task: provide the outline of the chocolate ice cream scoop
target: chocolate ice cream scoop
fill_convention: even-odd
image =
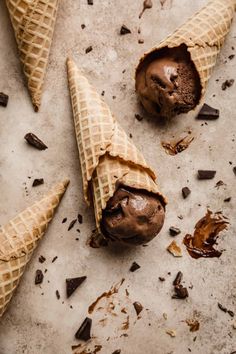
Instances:
[[[160,199],[154,194],[145,191],[124,187],[120,187],[115,193],[112,198],[108,201],[106,209],[104,210],[101,224],[101,228],[105,236],[109,238],[125,242],[131,244],[138,245],[146,243],[152,240],[160,231],[163,225],[165,216],[165,209]]]
[[[185,45],[182,45],[177,48],[164,48],[147,56],[138,71],[136,77],[136,89],[143,105],[146,110],[153,115],[165,118],[169,118],[182,113],[186,113],[194,108],[199,103],[201,92],[200,78]]]

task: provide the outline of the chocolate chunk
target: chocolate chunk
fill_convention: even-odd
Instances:
[[[9,96],[7,95],[2,92],[0,92],[0,106],[5,107],[7,107]]]
[[[93,0],[88,0],[88,5],[93,5]]]
[[[206,180],[213,179],[215,177],[216,173],[216,171],[212,170],[198,170],[198,179],[201,180]]]
[[[138,114],[135,114],[135,118],[139,121],[142,121],[143,119],[143,117]]]
[[[24,138],[28,143],[34,147],[39,150],[43,150],[47,149],[47,147],[35,134],[31,133],[27,133]]]
[[[233,171],[236,176],[236,167],[235,168],[234,166]]]
[[[187,187],[183,187],[185,188],[182,188],[182,195],[185,200],[191,193],[191,190]]]
[[[134,302],[133,305],[135,309],[137,316],[140,314],[143,309],[143,308],[142,304],[138,302]]]
[[[224,202],[230,202],[232,198],[231,197],[227,197],[229,198],[224,199]]]
[[[68,228],[68,231],[70,231],[74,226],[77,220],[78,219],[73,219],[75,220],[72,220]]]
[[[58,256],[56,256],[52,259],[52,263],[53,263],[57,260]]]
[[[46,260],[46,258],[45,257],[41,255],[38,260],[39,260],[40,263],[44,263]]]
[[[169,228],[169,231],[170,235],[174,237],[175,236],[176,236],[181,233],[181,230],[178,228],[172,226],[172,227]]]
[[[180,284],[181,285],[176,285],[175,288],[175,293],[172,297],[172,298],[179,299],[184,299],[188,297],[189,296],[187,288]]]
[[[228,58],[231,60],[235,57],[234,53],[233,55],[232,53]]]
[[[222,88],[221,86],[222,90],[225,90],[230,87],[234,84],[234,79],[229,79],[231,80],[227,80],[223,83],[222,84]]]
[[[87,54],[93,50],[93,48],[94,47],[90,46],[86,48],[85,53]]]
[[[91,335],[90,335],[92,323],[92,319],[86,317],[79,329],[76,333],[75,335],[76,339],[80,340],[87,341],[90,339],[91,339]]]
[[[180,284],[182,280],[183,276],[183,273],[180,271],[179,271],[176,276],[176,277],[173,282],[174,287],[175,286]]]
[[[121,350],[119,349],[117,350],[116,350],[111,354],[121,354]]]
[[[83,216],[80,214],[78,214],[77,219],[78,217],[78,221],[81,225],[83,222]]]
[[[58,290],[56,290],[56,296],[59,301],[60,298],[60,294]]]
[[[140,265],[135,262],[133,262],[130,268],[130,271],[133,272],[134,272],[140,268]]]
[[[62,223],[66,223],[67,219],[66,216],[64,219],[63,217]]]
[[[125,35],[131,33],[130,29],[125,25],[122,25],[121,29],[120,30],[120,35]]]
[[[35,281],[35,285],[41,284],[43,282],[44,276],[41,270],[36,270]]]
[[[206,104],[204,104],[199,113],[197,117],[196,118],[200,120],[214,120],[218,118],[219,118],[219,110],[212,107]]]
[[[33,187],[34,187],[44,184],[44,179],[42,178],[38,179],[34,179],[32,186]]]
[[[85,276],[81,276],[83,277],[71,278],[66,279],[66,286],[67,298],[69,298],[80,285],[85,281],[87,277]]]

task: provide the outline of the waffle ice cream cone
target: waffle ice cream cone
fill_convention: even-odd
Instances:
[[[203,8],[172,34],[156,46],[142,56],[136,70],[136,76],[146,58],[156,53],[161,49],[166,47],[171,48],[179,47],[184,44],[186,47],[196,68],[199,75],[201,86],[201,99],[206,91],[207,84],[211,75],[217,59],[218,54],[230,29],[236,6],[236,0],[210,0],[207,5]]]
[[[100,224],[102,216],[102,212],[106,207],[108,201],[114,194],[119,185],[123,185],[134,188],[146,190],[159,196],[165,205],[166,198],[161,194],[155,181],[156,177],[154,172],[147,164],[142,154],[134,145],[115,119],[106,103],[100,97],[100,96],[79,70],[71,59],[67,60],[69,85],[77,140],[79,150],[83,181],[83,188],[85,200],[90,203],[93,199],[97,229],[100,233]]]
[[[45,195],[42,199],[20,213],[7,224],[0,228],[0,317],[3,315],[24,272],[25,268],[31,257],[39,241],[43,236],[66,189],[70,181],[66,180],[56,185],[47,195]]]
[[[20,58],[23,67],[23,71],[26,77],[29,91],[35,111],[38,111],[41,103],[44,79],[45,78],[49,55],[54,29],[58,6],[58,0],[6,0],[6,4],[9,11],[12,24],[14,30]]]

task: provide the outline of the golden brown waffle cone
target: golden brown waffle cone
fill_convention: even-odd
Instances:
[[[8,8],[11,20],[14,30],[20,58],[23,66],[23,70],[27,80],[28,87],[32,100],[35,111],[39,109],[41,102],[42,93],[44,80],[46,72],[49,54],[52,41],[58,6],[58,0],[6,0],[6,4]]]
[[[182,44],[185,44],[190,54],[199,75],[202,88],[201,93],[201,97],[203,96],[206,90],[207,84],[214,68],[218,54],[230,29],[236,5],[236,0],[210,0],[208,4],[197,13],[178,29],[159,44],[153,48],[142,57],[136,70],[136,74],[138,72],[145,58],[165,47],[171,48],[178,47]]]
[[[24,272],[25,268],[31,257],[39,241],[43,236],[66,189],[70,181],[66,180],[56,185],[47,195],[19,214],[7,224],[0,228],[0,317],[3,315]]]
[[[67,63],[68,67],[68,72],[69,84],[76,134],[80,157],[83,180],[83,184],[85,200],[89,203],[93,197],[97,227],[99,228],[102,215],[102,211],[106,206],[107,202],[113,195],[119,184],[121,184],[139,189],[143,189],[154,193],[160,196],[165,204],[166,200],[160,192],[155,181],[156,177],[154,172],[147,164],[143,156],[134,145],[112,115],[109,108],[96,91],[78,69],[72,60],[68,59]],[[90,195],[91,189],[93,196]]]

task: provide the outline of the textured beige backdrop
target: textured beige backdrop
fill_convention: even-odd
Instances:
[[[141,20],[137,17],[142,8],[142,0],[94,0],[94,6],[87,6],[87,0],[61,0],[46,80],[41,110],[38,114],[34,113],[24,82],[18,58],[12,29],[8,17],[4,1],[0,0],[0,90],[10,95],[9,104],[6,109],[0,107],[0,225],[41,196],[55,182],[64,177],[70,177],[71,183],[51,226],[28,268],[24,278],[7,312],[0,321],[0,354],[69,354],[74,341],[74,334],[86,315],[88,306],[97,296],[124,277],[125,281],[116,298],[118,313],[120,307],[126,307],[130,316],[130,329],[126,332],[120,329],[125,314],[113,318],[112,325],[103,327],[98,323],[99,315],[91,316],[94,320],[92,348],[97,344],[102,344],[101,354],[110,354],[120,347],[122,354],[183,354],[187,353],[228,354],[236,350],[236,330],[232,329],[233,318],[217,309],[217,301],[236,312],[236,267],[235,254],[236,250],[235,191],[236,178],[231,167],[236,166],[235,149],[236,119],[235,85],[226,91],[221,91],[221,84],[226,79],[235,78],[236,58],[231,61],[226,58],[235,52],[230,48],[235,45],[236,21],[221,53],[207,92],[206,101],[221,111],[220,119],[205,125],[194,119],[195,113],[180,117],[168,125],[158,125],[144,114],[137,103],[133,79],[135,66],[142,52],[167,35],[204,4],[207,0],[167,0],[162,10],[159,0],[154,0],[153,9],[146,11]],[[111,106],[118,119],[128,133],[132,133],[134,140],[158,173],[161,189],[167,194],[169,201],[165,226],[159,237],[147,247],[124,250],[113,248],[96,250],[88,247],[86,241],[94,226],[93,212],[86,207],[82,195],[81,176],[68,91],[65,63],[67,55],[71,55],[100,92],[105,91],[105,99]],[[183,258],[175,259],[164,249],[171,241],[167,229],[173,225],[181,228],[182,234],[177,237],[179,244],[186,232],[192,232],[195,222],[205,214],[208,205],[213,211],[222,210],[230,219],[231,225],[218,244],[226,250],[220,259],[204,260],[192,260],[184,249]],[[160,141],[184,136],[191,129],[195,138],[188,150],[174,157],[168,156],[160,145]],[[194,284],[187,301],[172,300],[172,281],[178,270],[182,270],[187,285]],[[65,299],[65,278],[87,274],[88,279],[69,301]],[[49,148],[41,152],[29,147],[22,138],[30,130],[43,139]],[[78,236],[75,228],[68,233],[68,224],[60,223],[65,216],[70,222],[79,212],[85,216],[78,242],[74,239]],[[217,169],[217,174],[214,181],[196,181],[196,171],[201,168]],[[195,310],[200,323],[200,330],[192,334],[184,321],[192,317]],[[41,287],[34,286],[34,275],[37,268],[48,269]],[[136,317],[132,305],[132,301],[140,301],[145,307],[141,319],[135,322]],[[193,192],[187,200],[182,200],[181,189],[186,185],[190,186]],[[120,37],[119,30],[123,23],[131,29],[132,34]],[[44,177],[45,185],[32,189],[32,179]],[[128,271],[131,263],[135,260],[142,266],[135,274]],[[173,339],[165,333],[166,328],[176,329],[177,336]],[[141,123],[134,119],[134,113],[141,113],[145,118]],[[213,186],[221,179],[228,185],[217,189]],[[37,257],[42,254],[48,259],[42,266]],[[92,44],[93,51],[85,55],[85,49]],[[55,293],[58,288],[62,298],[57,301]],[[233,198],[229,204],[222,201],[229,196]],[[163,284],[158,279],[159,275],[167,278]],[[129,288],[129,300],[125,295],[124,288]],[[58,256],[56,263],[50,263],[54,256]],[[144,39],[144,44],[138,44],[138,38]],[[168,314],[168,319],[164,320],[163,313]],[[177,215],[183,215],[183,220],[178,219]],[[81,30],[82,22],[87,26]],[[120,336],[128,332],[128,337]]]

